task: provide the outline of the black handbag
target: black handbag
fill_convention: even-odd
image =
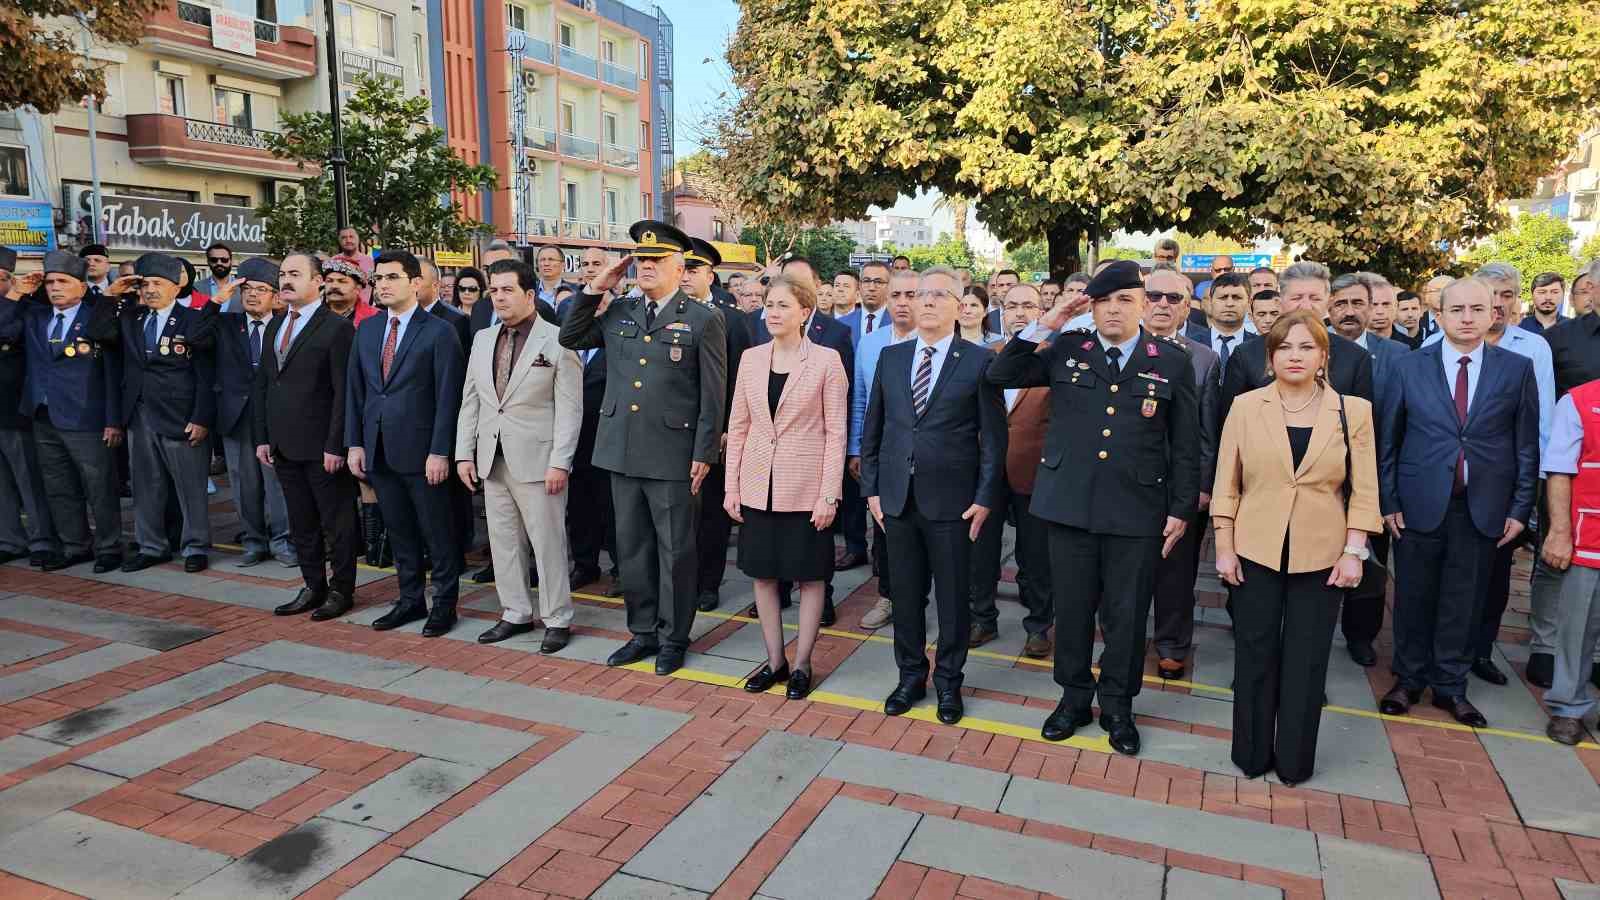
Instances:
[[[1363,574],[1360,583],[1353,588],[1344,589],[1351,595],[1365,597],[1382,596],[1386,591],[1389,572],[1384,566],[1370,557],[1363,562]],[[1350,498],[1353,491],[1352,476],[1352,458],[1353,454],[1343,395],[1338,393],[1338,412],[1346,454],[1345,475],[1342,487],[1345,510],[1348,515]]]

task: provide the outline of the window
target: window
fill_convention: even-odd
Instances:
[[[572,25],[564,22],[559,24],[559,42],[562,46],[571,48],[575,47],[574,38],[574,30]]]
[[[649,54],[647,42],[641,40],[638,45],[638,66],[637,70],[641,77],[645,77],[650,70],[648,62]]]
[[[425,96],[426,93],[425,62],[423,39],[421,34],[413,33],[413,63],[415,71],[415,76],[420,89]]]
[[[641,204],[640,211],[642,217],[649,217],[654,215],[654,209],[652,203],[652,195],[649,193],[641,193]]]
[[[25,197],[30,195],[30,185],[27,149],[19,146],[0,145],[0,194]]]
[[[124,88],[122,77],[122,66],[118,64],[110,64],[102,67],[106,93],[105,98],[100,104],[97,110],[101,114],[117,116],[124,115],[126,111]]]
[[[575,126],[576,122],[576,105],[570,102],[563,101],[560,105],[560,119],[559,123],[561,131],[566,134],[575,134],[576,130]]]
[[[725,223],[720,219],[714,219],[712,225],[712,240],[719,241],[725,240]]]
[[[186,115],[185,90],[183,77],[166,74],[157,73],[157,106],[160,113],[182,117]]]
[[[638,146],[641,151],[648,151],[650,147],[650,127],[648,122],[640,121],[640,141]]]
[[[356,4],[341,2],[336,5],[337,35],[343,45],[364,53],[380,55],[390,59],[396,58],[395,30],[395,20],[393,15]]]
[[[255,205],[254,201],[249,197],[244,195],[223,193],[213,193],[213,203],[220,205],[249,208]]]
[[[604,192],[605,214],[605,219],[607,224],[616,224],[620,219],[618,207],[618,192],[614,189],[608,189]]]
[[[616,63],[616,49],[615,42],[611,40],[603,40],[601,43],[601,59],[606,62],[611,63]]]
[[[578,218],[578,186],[576,182],[567,181],[563,183],[564,203],[564,217],[571,220]]]
[[[603,113],[603,138],[605,142],[610,145],[616,145],[618,142],[617,129],[617,120],[615,114],[609,113]]]
[[[214,119],[217,123],[231,125],[246,129],[252,128],[251,105],[251,95],[243,92],[218,87],[214,89],[215,99],[215,112]]]
[[[505,5],[506,15],[506,23],[509,28],[526,31],[526,11],[523,7],[509,3]]]

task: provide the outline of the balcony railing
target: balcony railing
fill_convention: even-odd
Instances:
[[[179,20],[209,28],[212,24],[211,8],[205,5],[178,0],[177,7]],[[265,43],[278,43],[280,37],[277,23],[257,19],[254,24],[255,40]]]
[[[184,119],[185,138],[193,141],[217,144],[263,151],[269,150],[268,139],[277,133],[274,132],[245,128],[229,124],[209,122],[195,119]]]
[[[606,240],[614,243],[623,242],[629,240],[628,227],[612,223],[605,226]]]
[[[571,134],[564,133],[559,136],[560,154],[565,156],[592,161],[598,161],[598,142]]]
[[[607,83],[632,91],[637,90],[638,79],[636,73],[631,70],[620,67],[610,62],[601,62],[602,79]]]
[[[639,155],[637,149],[608,144],[605,148],[605,165],[637,171],[639,163]]]
[[[526,149],[540,150],[552,153],[556,152],[556,136],[552,130],[535,125],[528,125],[524,131],[525,145]]]
[[[592,240],[598,240],[600,235],[600,223],[595,221],[588,221],[572,219],[567,219],[562,222],[562,236],[572,238]]]
[[[536,212],[529,216],[526,222],[527,235],[534,237],[559,237],[558,219],[554,214]]]
[[[534,37],[521,29],[508,28],[508,49],[515,49],[520,40],[525,56],[531,59],[553,64],[552,47],[549,42]]]
[[[593,79],[598,77],[598,61],[593,57],[584,54],[571,47],[564,45],[559,47],[560,57],[559,67]]]

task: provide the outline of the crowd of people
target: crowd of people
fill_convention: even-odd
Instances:
[[[901,716],[933,692],[937,719],[959,723],[967,652],[998,638],[1003,529],[1013,526],[1025,656],[1052,661],[1062,700],[1041,726],[1045,740],[1065,740],[1098,718],[1115,751],[1140,752],[1134,708],[1151,643],[1161,679],[1183,678],[1194,641],[1196,582],[1209,525],[1236,641],[1233,759],[1242,772],[1300,783],[1313,775],[1324,684],[1336,625],[1354,662],[1370,667],[1393,581],[1393,684],[1379,708],[1400,717],[1425,696],[1468,727],[1489,724],[1467,696],[1468,677],[1506,685],[1493,653],[1518,547],[1537,550],[1528,681],[1545,689],[1553,740],[1580,740],[1600,630],[1600,317],[1590,308],[1600,262],[1573,279],[1537,274],[1524,315],[1521,273],[1503,262],[1406,292],[1375,272],[1332,273],[1314,261],[1239,272],[1221,255],[1199,285],[1177,269],[1178,244],[1160,241],[1151,268],[1121,260],[1034,285],[1008,269],[977,285],[970,271],[876,260],[825,282],[803,256],[721,282],[717,248],[664,222],[641,221],[620,260],[591,247],[569,281],[560,248],[541,247],[528,262],[503,241],[482,247],[481,265],[446,273],[405,249],[365,250],[355,229],[340,231],[336,251],[236,260],[224,244],[208,248],[206,278],[175,255],[146,253],[111,277],[105,247],[48,254],[41,272],[16,274],[16,256],[0,252],[0,395],[21,398],[0,412],[0,560],[134,572],[181,556],[190,573],[209,567],[208,478],[226,470],[241,524],[244,568],[273,561],[300,569],[304,587],[276,613],[328,621],[351,610],[358,557],[397,569],[399,596],[374,629],[422,621],[425,637],[452,630],[461,577],[495,583],[502,615],[476,639],[488,645],[543,626],[542,652],[559,653],[571,640],[574,590],[594,583],[624,598],[631,638],[607,660],[616,667],[651,658],[662,676],[683,666],[696,612],[717,609],[734,525],[738,567],[751,578],[768,657],[744,686],[807,697],[819,630],[835,623],[834,573],[871,565],[879,597],[858,623],[866,631],[892,624],[898,678],[883,707]],[[133,545],[122,534],[117,458],[125,451],[134,510]],[[491,564],[468,576],[465,555],[476,546],[476,501],[483,505]],[[781,612],[799,592],[798,641],[787,649]],[[929,598],[938,613],[932,661],[926,652]]]

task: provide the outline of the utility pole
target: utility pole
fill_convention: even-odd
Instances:
[[[87,123],[91,177],[92,220],[91,229],[91,243],[104,243],[104,230],[102,206],[102,196],[97,157],[97,99],[91,95],[86,98],[87,110]],[[91,65],[91,49],[92,39],[89,23],[88,14],[80,14],[79,21],[83,27],[82,42],[86,69]]]
[[[327,23],[325,42],[327,47],[328,75],[332,132],[332,144],[329,159],[334,181],[336,225],[341,231],[350,225],[347,176],[343,142],[339,87],[339,59],[337,45],[337,29],[333,0],[324,0]]]

